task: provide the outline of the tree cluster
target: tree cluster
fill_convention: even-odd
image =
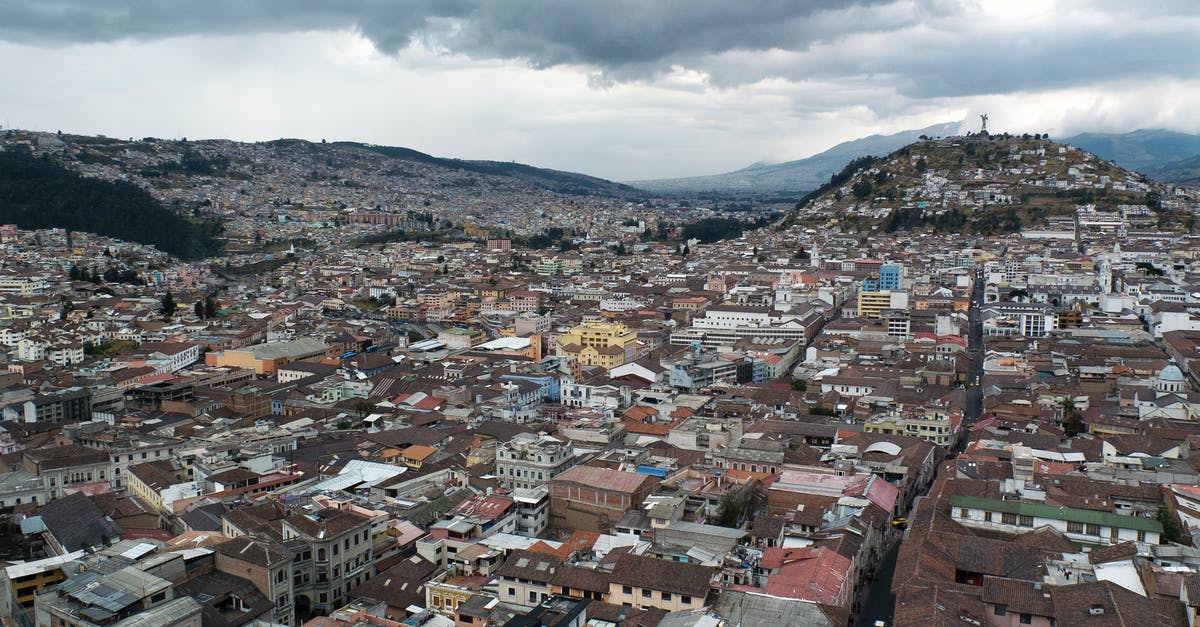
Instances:
[[[215,318],[218,314],[219,306],[215,298],[211,294],[204,299],[197,301],[193,308],[193,312],[196,317],[202,320]]]
[[[110,283],[117,283],[135,285],[143,285],[143,281],[136,271],[129,269],[119,269],[109,266],[101,273],[94,267],[82,268],[72,265],[68,271],[69,279],[76,281],[87,281],[95,284]]]
[[[0,222],[15,223],[26,229],[57,228],[87,232],[156,246],[161,250],[185,259],[196,259],[217,254],[223,247],[217,237],[224,231],[220,220],[190,220],[167,209],[145,191],[127,182],[111,182],[82,176],[63,167],[47,157],[36,157],[29,150],[12,149],[0,152]]]

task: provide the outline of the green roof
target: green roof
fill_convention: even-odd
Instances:
[[[1057,507],[1043,504],[1020,501],[1006,501],[977,497],[956,495],[950,497],[950,506],[980,509],[995,512],[1006,513],[1088,524],[1094,524],[1104,527],[1113,527],[1162,533],[1163,527],[1159,521],[1150,518],[1120,515],[1108,512],[1064,507]]]

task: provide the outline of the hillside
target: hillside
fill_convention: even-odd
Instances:
[[[1168,177],[1174,176],[1170,164],[1200,156],[1200,136],[1158,129],[1142,129],[1121,134],[1107,133],[1083,133],[1067,138],[1063,142],[1091,152],[1104,159],[1113,161],[1122,167],[1150,175],[1163,182],[1172,183],[1182,182]]]
[[[1034,136],[972,135],[915,142],[883,157],[867,157],[856,160],[819,189],[802,199],[792,220],[814,225],[832,224],[856,230],[886,230],[926,229],[931,231],[988,234],[1017,231],[1024,225],[1045,223],[1048,218],[1073,215],[1077,204],[1094,204],[1100,208],[1147,204],[1161,210],[1161,186],[1085,151]],[[1160,227],[1173,226],[1175,218],[1164,211],[1157,218]]]
[[[91,178],[126,181],[145,189],[170,208],[203,213],[219,204],[296,206],[333,211],[374,207],[497,206],[532,199],[566,202],[580,195],[624,199],[644,198],[646,192],[598,178],[514,163],[444,159],[406,148],[343,142],[313,142],[295,139],[254,142],[211,140],[124,139],[24,131],[6,131],[0,138],[0,145],[23,145]]]
[[[1200,153],[1192,157],[1160,165],[1147,169],[1145,173],[1155,180],[1167,183],[1186,186],[1200,189]]]
[[[219,221],[188,219],[165,208],[147,192],[126,182],[113,182],[83,177],[46,157],[36,157],[27,149],[15,147],[0,152],[0,222],[19,224],[23,229],[62,228],[73,231],[84,231],[149,245],[184,259],[195,259],[219,253],[222,244],[214,238],[222,232]]]
[[[334,145],[356,147],[378,153],[394,159],[418,162],[443,167],[447,169],[486,175],[512,178],[538,188],[558,193],[573,195],[588,195],[592,194],[622,197],[642,197],[645,193],[630,186],[583,174],[536,167],[514,162],[505,162],[440,158],[407,148],[371,145],[348,142],[338,142]]]
[[[629,185],[657,193],[694,193],[698,192],[743,193],[807,192],[820,186],[852,160],[867,155],[887,153],[918,140],[920,136],[937,137],[956,134],[960,126],[956,121],[889,135],[874,135],[842,143],[812,157],[775,164],[757,163],[737,171],[717,175],[655,180],[633,181]]]

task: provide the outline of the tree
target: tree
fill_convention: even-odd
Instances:
[[[734,491],[729,492],[721,499],[716,519],[713,521],[716,525],[733,528],[741,527],[743,523],[753,520],[757,514],[766,504],[766,493],[761,483],[757,481],[752,481]]]
[[[167,291],[165,295],[162,297],[160,307],[160,312],[165,319],[169,319],[176,311],[178,307],[171,292]]]
[[[852,186],[852,191],[855,197],[861,200],[870,196],[873,189],[872,183],[868,179],[864,178],[856,182]]]
[[[205,310],[203,301],[198,300],[194,303],[193,312],[196,317],[202,320],[205,319]]]
[[[1018,301],[1022,299],[1028,299],[1029,295],[1028,291],[1022,288],[1017,288],[1009,291],[1008,297],[1010,301]]]
[[[217,316],[219,307],[218,303],[213,295],[210,295],[205,298],[203,307],[204,311],[204,318],[209,319],[215,318]]]
[[[1177,518],[1164,506],[1160,506],[1156,514],[1155,518],[1163,527],[1163,531],[1162,538],[1170,542],[1181,544],[1190,544],[1187,536],[1184,532]]]
[[[1086,431],[1086,426],[1083,421],[1083,416],[1076,406],[1073,398],[1067,396],[1061,402],[1063,413],[1062,425],[1066,435],[1070,438]]]

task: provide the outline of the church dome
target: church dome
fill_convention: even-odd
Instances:
[[[1181,371],[1172,359],[1167,366],[1162,369],[1158,376],[1159,381],[1172,382],[1183,382],[1184,377]]]

